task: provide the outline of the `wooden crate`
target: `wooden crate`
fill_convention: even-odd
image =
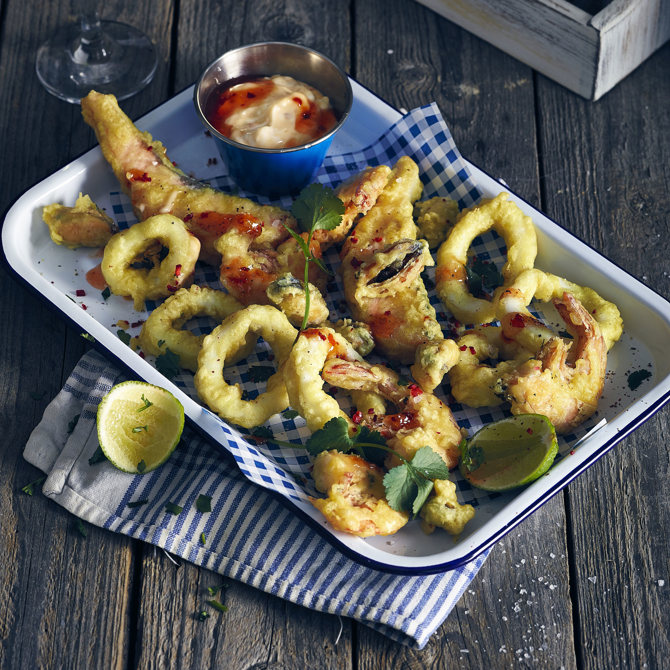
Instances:
[[[587,99],[597,100],[631,72],[670,38],[670,0],[613,0],[594,16],[565,0],[416,0],[419,2]]]

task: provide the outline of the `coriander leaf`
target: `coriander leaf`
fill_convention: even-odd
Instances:
[[[228,588],[228,585],[225,583],[215,587],[207,587],[208,593],[212,596],[216,596],[219,592],[220,590],[224,588]]]
[[[106,456],[103,451],[99,444],[94,454],[89,458],[89,465],[93,465],[99,462],[106,460]]]
[[[333,190],[318,183],[314,183],[303,189],[291,207],[291,212],[298,221],[303,231],[308,232],[320,229],[333,230],[340,224],[345,211],[343,202],[333,194]]]
[[[77,424],[81,414],[77,414],[69,423],[68,421],[68,427],[67,431],[70,435],[73,432]]]
[[[418,449],[411,461],[411,466],[424,477],[429,480],[440,479],[449,479],[449,470],[441,457],[428,446]]]
[[[95,343],[95,339],[94,337],[87,333],[81,333],[81,337],[93,343],[94,341]]]
[[[129,345],[131,339],[131,335],[125,331],[121,329],[117,331],[117,335],[122,342],[127,345]]]
[[[206,543],[206,536],[204,532],[202,532],[200,536],[200,540],[203,545],[207,544]]]
[[[346,420],[341,417],[335,417],[327,422],[324,427],[314,432],[306,442],[305,446],[308,452],[313,456],[317,456],[319,453],[333,449],[344,452],[348,451],[352,446],[352,441],[349,437],[348,432],[349,428]]]
[[[643,369],[630,373],[627,380],[628,385],[631,390],[635,390],[641,385],[643,381],[651,377],[652,375],[650,371],[645,369]]]
[[[204,610],[202,610],[198,615],[197,617],[198,621],[204,621],[211,616],[210,615],[210,614]]]
[[[85,527],[81,519],[76,519],[75,526],[79,533],[85,538],[87,538],[87,532]]]
[[[258,383],[267,382],[270,377],[276,373],[275,368],[268,366],[251,366],[248,372],[249,378],[251,382]]]
[[[482,282],[488,289],[494,289],[504,284],[504,279],[502,275],[498,270],[496,265],[491,262],[484,262],[478,257],[472,262],[472,269],[476,274],[480,276]]]
[[[290,409],[283,411],[282,415],[285,419],[289,420],[294,419],[299,416],[299,412],[295,410],[291,409]]]
[[[138,500],[140,501],[136,501],[127,503],[127,507],[132,509],[135,508],[140,507],[148,503],[150,501],[146,500]]]
[[[21,489],[23,492],[31,496],[33,495],[35,487],[41,485],[46,479],[46,477],[43,477],[30,483]]]
[[[183,509],[183,508],[169,501],[165,503],[165,511],[171,513],[169,514],[177,515],[181,513]]]
[[[144,411],[145,410],[152,406],[153,404],[152,402],[145,398],[144,394],[142,394],[141,399],[144,403],[143,406],[136,410],[138,412]]]
[[[252,434],[253,436],[262,440],[272,439],[273,435],[272,431],[268,428],[264,426],[260,426],[253,429]]]
[[[132,429],[132,433],[139,433],[143,430],[146,432],[148,432],[148,425],[143,425],[145,426],[139,426],[135,427]]]
[[[378,444],[382,446],[386,446],[386,441],[379,432],[370,430],[367,426],[360,426],[356,433],[352,439],[353,444],[361,443]],[[365,456],[365,460],[380,465],[384,462],[387,452],[381,449],[377,449],[373,447],[363,446],[363,451]]]
[[[334,276],[334,272],[328,269],[322,259],[312,256],[311,260],[316,263],[321,270],[326,274]]]
[[[227,612],[228,608],[224,605],[217,601],[213,600],[208,600],[207,603],[211,606],[215,608],[217,610],[221,612]]]
[[[179,367],[180,355],[173,353],[168,347],[164,354],[159,355],[156,359],[156,369],[167,378],[171,379],[179,373]]]
[[[415,518],[420,511],[426,500],[432,491],[434,486],[433,482],[422,477],[418,477],[415,481],[417,485],[417,493],[412,506],[413,517]]]
[[[211,512],[211,503],[212,497],[202,494],[200,494],[196,501],[196,507],[200,512],[205,513]]]
[[[157,344],[158,348],[162,347],[162,346],[165,342],[165,340],[158,340]]]
[[[107,301],[111,294],[111,291],[109,287],[106,287],[102,292],[101,294],[104,301]]]
[[[285,224],[283,225],[286,229],[296,241],[302,250],[304,255],[307,259],[311,259],[312,255],[307,243],[300,234],[295,231]]]
[[[473,271],[470,265],[466,265],[466,270],[468,285],[471,295],[476,296],[482,293],[483,288],[482,283],[482,279],[480,275]]]
[[[29,394],[32,399],[36,401],[40,400],[46,395],[46,391],[39,394],[34,392],[30,392]]]
[[[143,459],[138,463],[137,468],[137,469],[139,473],[143,473],[145,471],[146,467],[146,465]]]
[[[411,508],[418,493],[418,487],[413,477],[407,464],[403,464],[390,470],[384,477],[383,483],[385,487],[386,497],[390,507],[397,511],[405,511]]]

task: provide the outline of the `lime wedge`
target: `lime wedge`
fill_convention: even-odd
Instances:
[[[523,414],[498,421],[483,427],[472,438],[461,443],[461,456],[460,471],[470,484],[478,488],[489,491],[506,491],[528,484],[542,476],[552,465],[558,450],[558,444],[554,427],[546,416],[535,414]]]
[[[180,402],[169,392],[159,387],[144,382],[128,381],[114,386],[102,400],[98,408],[97,419],[98,439],[104,454],[113,465],[123,471],[134,474],[147,473],[162,465],[169,457],[176,447],[180,439],[184,424],[184,409]]]

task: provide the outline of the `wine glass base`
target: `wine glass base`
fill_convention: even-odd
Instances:
[[[108,58],[99,62],[80,63],[76,60],[82,60],[76,49],[81,33],[81,26],[76,24],[62,30],[39,48],[36,60],[36,72],[39,79],[48,92],[65,101],[76,104],[92,90],[102,93],[115,95],[118,100],[123,100],[139,92],[152,80],[157,68],[157,57],[153,44],[143,32],[129,25],[111,21],[101,21],[101,28],[110,45]]]

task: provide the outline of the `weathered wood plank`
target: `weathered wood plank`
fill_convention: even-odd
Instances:
[[[0,454],[0,534],[3,550],[0,554],[0,668],[58,667],[62,668],[127,667],[133,567],[133,541],[87,525],[87,540],[75,530],[73,517],[38,492],[30,498],[20,488],[41,475],[22,459],[23,447],[50,399],[56,394],[85,348],[82,340],[0,270],[0,306],[5,317],[0,328],[0,424],[3,430],[3,448]],[[6,5],[0,45],[0,84],[4,93],[0,102],[0,144],[6,157],[0,166],[3,188],[0,194],[0,212],[17,195],[94,143],[93,135],[83,127],[78,108],[53,98],[43,90],[34,73],[34,55],[39,45],[71,18],[66,7],[53,4],[9,1]],[[107,15],[138,25],[169,49],[161,31],[172,11],[170,3],[154,3],[149,7],[131,9],[127,2],[118,1],[106,4]],[[167,82],[167,61],[164,53],[157,82]],[[165,95],[165,90],[157,98],[145,97],[143,105],[150,107]],[[32,400],[30,393],[45,394],[41,401]]]
[[[543,79],[538,86],[545,200],[548,214],[649,286],[668,298],[670,294],[668,254],[670,199],[669,193],[670,127],[667,111],[670,101],[667,74],[670,63],[670,47],[666,46],[597,104],[587,103]],[[570,525],[572,530],[581,663],[584,669],[612,667],[645,668],[666,668],[670,650],[667,622],[670,618],[670,551],[668,541],[670,526],[670,481],[668,477],[670,413],[667,407],[569,486]]]
[[[503,178],[520,195],[539,206],[540,202],[532,72],[521,64],[422,7],[397,0],[393,2],[367,2],[356,5],[356,73],[359,80],[394,105],[410,109],[436,99],[463,155],[497,177]],[[557,496],[494,548],[493,553],[456,608],[423,652],[413,652],[403,647],[389,645],[381,635],[358,625],[359,667],[367,669],[382,667],[407,668],[430,667],[503,668],[524,659],[524,654],[568,668],[576,667],[572,630],[564,509],[561,496]]]
[[[162,552],[146,546],[142,559],[142,583],[135,659],[130,660],[140,668],[228,667],[233,668],[351,668],[352,622],[344,619],[342,635],[336,648],[334,644],[340,630],[338,617],[309,611],[231,580],[223,595],[230,612],[222,614],[205,605],[208,595],[206,587],[221,583],[221,576],[185,563],[177,570]],[[175,64],[175,89],[180,90],[194,82],[207,64],[226,50],[248,43],[267,40],[292,41],[312,47],[330,56],[345,68],[349,65],[349,4],[340,0],[325,5],[315,0],[276,2],[257,0],[242,2],[189,1],[180,3],[177,60]],[[204,607],[212,616],[200,623],[195,616]],[[169,150],[169,138],[159,138]]]

